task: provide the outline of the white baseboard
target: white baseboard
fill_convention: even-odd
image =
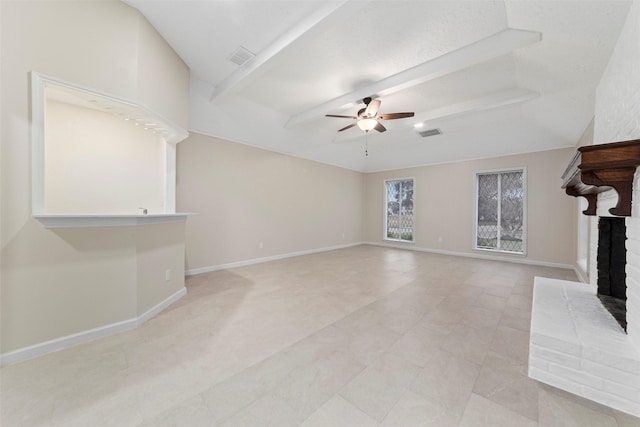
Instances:
[[[550,267],[569,269],[574,269],[574,265],[533,260],[522,258],[513,258],[509,257],[488,255],[475,253],[465,253],[450,251],[426,248],[397,244],[374,242],[363,242],[363,244],[400,249],[439,254],[478,259],[509,262],[523,264]]]
[[[577,266],[573,266],[573,268],[579,280],[584,283],[589,284],[588,276],[586,274],[581,268]]]
[[[49,353],[117,333],[136,328],[136,318],[127,320],[100,327],[33,345],[0,355],[0,366],[4,366],[16,363]]]
[[[51,340],[41,343],[19,349],[4,354],[0,354],[0,366],[4,366],[24,361],[32,358],[87,342],[121,332],[133,329],[147,321],[156,315],[186,294],[186,288],[183,288],[173,294],[138,317],[114,323],[85,331]]]
[[[518,258],[513,258],[471,253],[464,253],[411,246],[406,245],[365,241],[347,244],[289,253],[266,257],[253,259],[230,263],[204,267],[185,270],[185,276],[195,275],[220,270],[239,267],[282,259],[292,257],[322,252],[362,245],[368,245],[386,247],[432,253],[471,258],[510,262],[531,265],[569,269],[574,269],[574,266],[567,264],[556,263]]]
[[[267,257],[258,258],[236,262],[204,267],[185,270],[185,275],[188,276],[209,272],[239,267],[256,264],[277,260],[293,257],[312,254],[362,245],[364,242],[358,242],[346,244],[320,248],[302,251],[276,255]]]
[[[187,291],[185,286],[158,304],[152,307],[141,315],[140,314],[136,320],[136,327],[144,323],[157,315],[169,306],[181,298],[186,295]]]

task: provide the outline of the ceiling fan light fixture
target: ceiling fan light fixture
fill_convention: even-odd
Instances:
[[[378,121],[372,118],[363,118],[358,121],[357,124],[360,129],[366,132],[368,132],[374,129],[378,123]]]
[[[388,129],[382,124],[382,121],[414,117],[414,112],[405,112],[378,114],[381,102],[381,100],[368,97],[361,101],[365,103],[366,107],[359,110],[356,115],[351,116],[345,115],[339,115],[327,114],[326,117],[342,118],[354,120],[350,124],[338,130],[340,132],[353,128],[357,125],[360,129],[366,133],[374,130],[380,133],[384,132]]]

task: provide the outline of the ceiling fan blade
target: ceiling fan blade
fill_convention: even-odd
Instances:
[[[414,117],[414,112],[403,112],[399,113],[391,113],[383,114],[378,116],[378,119],[383,120],[399,119],[404,118]]]
[[[357,123],[353,123],[340,129],[337,131],[340,132],[346,130],[352,127],[356,126]]]
[[[379,122],[378,122],[374,129],[379,132],[385,132],[387,129]]]
[[[324,116],[327,117],[344,118],[354,119],[355,120],[358,118],[354,116],[338,115],[334,115],[328,114]]]
[[[364,113],[364,115],[368,116],[369,117],[375,117],[379,109],[381,102],[379,99],[374,99],[376,100],[371,100],[369,104],[368,104]]]

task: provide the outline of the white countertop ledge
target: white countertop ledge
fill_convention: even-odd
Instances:
[[[94,227],[131,226],[176,222],[184,222],[188,216],[193,215],[193,213],[158,213],[154,214],[140,214],[136,215],[120,214],[37,214],[33,215],[46,229],[56,228],[71,228]]]

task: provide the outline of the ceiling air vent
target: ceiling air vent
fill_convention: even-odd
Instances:
[[[228,58],[230,61],[240,66],[244,65],[244,64],[255,57],[255,54],[246,48],[240,45]]]
[[[428,137],[442,134],[441,130],[436,128],[432,129],[422,131],[418,131],[419,134],[423,137]]]

